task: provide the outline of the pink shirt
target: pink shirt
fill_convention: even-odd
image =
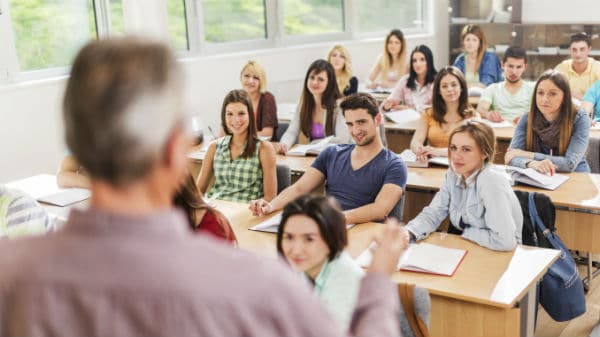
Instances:
[[[432,105],[433,82],[425,86],[421,86],[416,82],[416,90],[413,90],[407,87],[407,83],[409,75],[407,74],[402,76],[388,98],[388,100],[392,101],[394,105],[398,105],[401,101],[405,105],[412,106],[419,111],[422,111]]]
[[[171,336],[335,336],[343,333],[307,286],[280,261],[263,258],[242,250],[233,248],[207,236],[192,234],[182,212],[165,211],[139,216],[123,216],[92,209],[83,211],[74,209],[62,230],[45,236],[3,242],[0,251],[0,336],[134,336],[138,335]],[[372,274],[363,279],[354,315],[350,327],[350,333],[368,336],[390,336],[399,334],[397,292],[387,276]]]

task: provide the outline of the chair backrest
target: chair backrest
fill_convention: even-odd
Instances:
[[[276,166],[277,184],[277,194],[278,194],[286,188],[291,185],[291,171],[288,165],[282,164],[277,164]]]
[[[287,129],[289,125],[289,122],[285,121],[279,121],[278,124],[273,141],[276,142],[280,141],[281,138]]]
[[[594,137],[590,137],[588,145],[586,158],[589,165],[592,173],[600,173],[600,138]]]
[[[386,132],[383,120],[379,127],[380,135],[382,142],[383,146],[386,148],[388,147],[387,140]]]
[[[405,192],[404,190],[401,198],[390,212],[387,217],[394,217],[399,221],[403,221],[403,213],[405,197]]]
[[[414,332],[407,317],[407,313],[405,311],[405,307],[409,308],[414,307],[414,312],[409,314],[415,315],[426,325],[426,329],[425,333],[428,333],[430,320],[431,302],[429,292],[425,289],[420,287],[414,286],[413,292],[412,305],[408,305],[403,302],[403,297],[400,291],[402,284],[399,287],[399,295],[401,303],[399,313],[399,318],[401,330],[401,335],[405,337],[415,337],[425,335],[420,331]]]

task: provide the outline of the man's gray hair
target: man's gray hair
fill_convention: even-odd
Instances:
[[[174,56],[168,47],[160,43],[132,38],[120,38],[95,41],[88,44],[80,51],[73,64],[63,103],[65,130],[67,144],[72,153],[89,173],[92,178],[106,181],[116,186],[121,186],[146,175],[156,162],[160,160],[168,138],[184,117],[180,72]]]

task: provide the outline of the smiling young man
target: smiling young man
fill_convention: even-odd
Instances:
[[[270,202],[261,199],[252,201],[249,206],[254,215],[264,215],[281,209],[290,201],[301,195],[309,193],[326,181],[326,193],[334,197],[340,204],[344,212],[347,224],[354,224],[384,219],[399,201],[404,190],[407,178],[406,164],[395,154],[384,147],[377,130],[383,121],[376,102],[369,94],[359,93],[349,96],[340,105],[344,115],[346,124],[355,144],[334,145],[327,148],[318,156],[313,164],[296,183],[286,189]]]
[[[485,89],[478,104],[477,111],[485,118],[495,122],[499,122],[506,120],[516,123],[521,116],[530,109],[531,100],[534,86],[534,83],[523,80],[522,76],[527,68],[526,53],[525,49],[515,46],[511,46],[506,51],[503,59],[502,66],[504,73],[504,81],[492,84]]]
[[[584,33],[577,33],[571,36],[569,51],[570,49],[571,58],[560,63],[555,69],[567,76],[569,83],[572,95],[576,99],[581,100],[586,91],[595,81],[600,80],[600,62],[589,57],[591,50],[591,37]]]

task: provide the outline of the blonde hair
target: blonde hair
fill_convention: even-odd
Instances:
[[[406,42],[403,33],[398,29],[393,29],[387,36],[385,40],[384,49],[382,54],[380,58],[381,71],[380,76],[382,80],[385,80],[385,77],[392,67],[393,61],[394,61],[393,56],[389,53],[388,48],[388,43],[392,36],[394,36],[400,40],[401,44],[401,49],[399,55],[397,64],[395,64],[395,67],[398,71],[400,76],[404,73],[404,69],[406,54]]]
[[[251,72],[257,75],[259,79],[259,90],[262,94],[266,91],[267,87],[267,83],[266,74],[263,67],[257,62],[253,60],[250,60],[245,64],[240,73],[240,81],[243,74],[247,69]]]
[[[469,24],[465,26],[461,32],[461,40],[464,44],[465,39],[468,34],[472,34],[476,36],[479,40],[479,45],[477,53],[477,59],[474,71],[477,72],[479,68],[485,52],[487,48],[487,41],[485,35],[480,27],[476,25]]]
[[[336,74],[336,81],[339,89],[341,93],[350,86],[350,80],[352,77],[352,70],[351,59],[349,54],[346,48],[341,45],[335,45],[329,52],[327,57],[327,61],[331,63],[331,59],[333,52],[337,51],[344,57],[345,61],[344,66],[340,74]]]

